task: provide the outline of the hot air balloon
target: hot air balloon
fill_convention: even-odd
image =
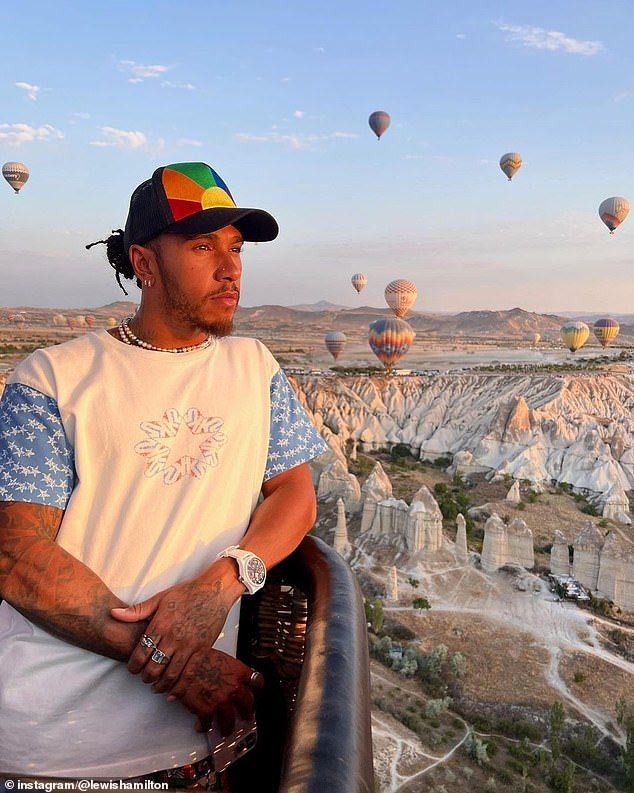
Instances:
[[[392,310],[397,318],[401,318],[405,316],[417,297],[417,289],[415,284],[411,281],[403,279],[399,279],[389,283],[385,289],[385,298],[388,305]]]
[[[67,325],[69,329],[74,330],[77,326],[77,319],[73,317],[68,317],[67,320]]]
[[[390,115],[384,111],[374,111],[369,117],[368,123],[373,132],[375,133],[378,140],[383,135],[390,125],[391,119]]]
[[[106,324],[108,328],[113,328],[117,326],[118,325],[118,321],[117,319],[113,317],[109,317],[107,320]]]
[[[336,361],[339,358],[345,347],[347,339],[343,332],[335,331],[326,334],[325,339],[325,346]]]
[[[584,322],[578,321],[569,321],[564,324],[560,331],[561,337],[564,343],[572,353],[573,353],[585,344],[589,336],[589,328]]]
[[[7,316],[10,323],[14,322],[16,314],[14,313],[16,312],[9,312]]]
[[[595,336],[603,347],[607,347],[618,335],[620,328],[619,323],[615,320],[611,318],[601,318],[595,322],[593,328]]]
[[[610,234],[613,234],[615,229],[625,220],[629,212],[630,207],[629,202],[626,198],[616,196],[604,200],[599,207],[599,215],[601,219],[610,231]]]
[[[501,157],[499,165],[502,170],[508,178],[508,181],[511,181],[516,172],[522,167],[522,158],[520,154],[516,152],[510,152],[505,154]]]
[[[368,281],[367,276],[363,273],[357,273],[352,276],[351,281],[353,286],[358,294],[366,286]]]
[[[29,169],[23,163],[15,162],[6,162],[2,168],[2,174],[5,179],[14,190],[17,195],[20,190],[26,183],[29,177]]]
[[[53,316],[53,325],[57,327],[58,326],[62,326],[66,325],[66,318],[63,314],[59,313]]]
[[[85,318],[85,322],[88,327],[92,328],[95,324],[96,320],[94,316],[92,315],[86,315]]]
[[[9,315],[10,320],[20,329],[24,329],[26,322],[26,317],[23,313],[20,312]]]
[[[537,346],[541,340],[541,334],[537,332],[533,334],[532,338],[532,342],[534,346]]]
[[[395,363],[403,357],[407,352],[416,335],[412,328],[406,321],[396,318],[376,320],[369,325],[369,344],[373,352],[386,367],[389,372]]]

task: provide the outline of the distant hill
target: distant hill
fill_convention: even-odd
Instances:
[[[342,305],[335,304],[325,300],[323,300],[310,304],[301,304],[290,306],[291,308],[302,311],[314,312],[317,311],[329,311],[346,309],[350,307]]]

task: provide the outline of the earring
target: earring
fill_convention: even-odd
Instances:
[[[148,278],[143,280],[143,285],[149,288],[153,286],[154,284],[154,279],[152,278]]]

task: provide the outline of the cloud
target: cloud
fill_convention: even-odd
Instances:
[[[467,35],[463,33],[458,33],[457,35],[456,33],[456,38],[461,40],[465,40],[467,37]]]
[[[122,130],[108,126],[100,127],[103,139],[91,141],[90,144],[97,147],[115,147],[125,149],[139,149],[144,148],[149,144],[146,136],[143,132]]]
[[[64,138],[63,132],[48,124],[39,127],[35,127],[24,123],[0,124],[0,142],[4,142],[11,146],[18,146],[24,143],[36,141],[46,141],[59,140]]]
[[[321,47],[315,47],[313,48],[313,52],[318,53],[325,53],[326,51],[326,49],[325,48],[320,46]]]
[[[136,84],[144,81],[147,79],[157,78],[168,72],[171,67],[159,64],[147,65],[141,64],[131,60],[120,60],[117,64],[118,69],[129,74],[128,82]]]
[[[198,89],[194,84],[188,82],[168,81],[163,81],[161,84],[162,87],[167,87],[181,89],[191,91]]]
[[[592,56],[604,50],[604,44],[600,41],[584,41],[570,37],[559,31],[548,31],[540,27],[528,26],[507,25],[497,21],[495,24],[498,29],[508,34],[507,40],[520,42],[523,46],[542,50],[557,51],[562,51],[568,54],[577,54],[587,56]]]
[[[84,120],[87,120],[91,118],[91,114],[87,112],[75,112],[71,114],[73,117]]]
[[[281,77],[281,82],[290,82],[292,77],[286,76],[282,78]]]
[[[40,86],[32,84],[25,82],[15,82],[14,85],[18,88],[27,92],[27,98],[31,101],[37,101],[38,95],[41,90]]]
[[[176,141],[175,145],[179,147],[203,147],[203,142],[199,140],[187,138],[181,138]]]
[[[294,118],[298,119],[302,119],[305,115],[305,111],[299,110],[295,110],[293,113]]]
[[[336,132],[328,134],[284,134],[276,132],[272,132],[264,135],[259,135],[248,133],[236,133],[235,138],[242,142],[270,142],[286,146],[295,150],[314,150],[319,143],[335,139],[342,139],[358,138],[359,134],[344,132]]]

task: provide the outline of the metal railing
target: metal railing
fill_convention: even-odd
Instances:
[[[313,537],[306,537],[294,553],[271,572],[263,590],[252,598],[243,599],[238,656],[265,675],[267,685],[257,704],[258,745],[230,769],[231,790],[265,793],[372,793],[374,788],[370,712],[370,686],[366,622],[360,589],[347,563],[327,544]]]

